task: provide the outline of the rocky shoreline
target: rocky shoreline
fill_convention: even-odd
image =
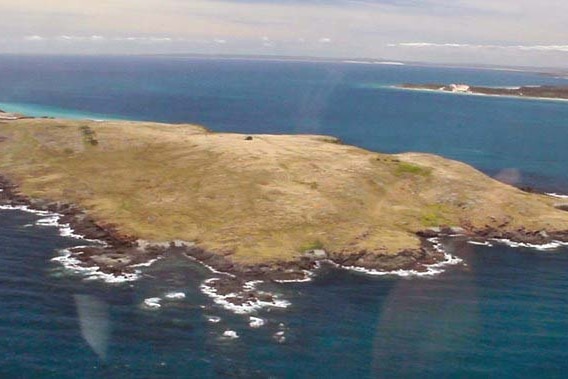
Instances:
[[[19,193],[17,186],[7,178],[0,175],[0,206],[4,206],[56,215],[58,225],[67,225],[73,234],[86,241],[89,245],[66,249],[72,258],[79,262],[78,266],[117,277],[122,277],[135,274],[140,267],[171,253],[180,253],[209,268],[216,276],[215,280],[208,282],[209,292],[236,306],[241,306],[257,302],[266,304],[275,303],[274,295],[257,290],[251,283],[270,282],[299,282],[309,280],[313,270],[317,269],[324,261],[340,267],[347,267],[386,272],[401,270],[420,272],[426,272],[429,265],[438,264],[445,259],[444,254],[433,247],[433,243],[424,238],[421,249],[403,251],[396,255],[382,254],[365,251],[355,253],[341,252],[327,252],[323,250],[315,250],[304,252],[296,261],[264,263],[251,265],[238,264],[223,255],[204,250],[191,242],[179,241],[172,241],[168,243],[155,243],[139,240],[135,237],[122,234],[117,231],[114,225],[97,222],[82,209],[72,204],[30,198]]]
[[[58,225],[66,225],[77,235],[90,242],[88,246],[71,248],[67,251],[82,266],[109,275],[122,276],[135,274],[140,266],[148,265],[167,254],[180,253],[208,267],[216,276],[204,284],[202,289],[217,301],[242,310],[248,306],[254,308],[255,304],[278,306],[278,302],[274,295],[256,289],[256,284],[263,282],[298,282],[310,280],[313,271],[325,261],[337,267],[379,274],[387,274],[399,271],[419,273],[427,273],[430,266],[443,265],[448,256],[435,245],[438,238],[459,235],[464,236],[473,241],[507,240],[522,245],[544,245],[556,242],[568,242],[568,231],[558,232],[530,231],[523,228],[513,231],[506,231],[490,226],[480,229],[466,229],[459,227],[430,228],[417,233],[423,243],[419,249],[402,251],[397,254],[378,254],[370,251],[348,252],[328,252],[318,249],[304,252],[297,260],[247,265],[235,263],[225,256],[204,250],[191,242],[173,241],[166,243],[155,243],[139,240],[135,237],[119,233],[114,225],[97,222],[83,210],[71,204],[29,198],[19,193],[17,186],[7,178],[0,175],[0,206],[25,207],[30,210],[58,215]]]
[[[516,244],[531,246],[539,246],[554,243],[568,243],[568,231],[558,231],[548,232],[544,230],[536,231],[528,230],[522,227],[511,231],[499,229],[505,227],[506,223],[497,227],[487,225],[483,228],[476,228],[468,229],[443,227],[445,228],[431,228],[418,232],[418,235],[425,238],[436,238],[460,235],[468,237],[470,240],[479,242],[496,241],[509,241]]]

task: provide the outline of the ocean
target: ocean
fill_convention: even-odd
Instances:
[[[214,276],[208,269],[181,256],[169,256],[141,270],[140,280],[121,283],[86,280],[84,275],[65,269],[57,259],[65,248],[85,242],[60,235],[58,228],[39,221],[42,216],[16,210],[0,210],[0,378],[158,378],[162,377],[233,378],[528,377],[563,377],[568,368],[568,248],[545,251],[501,245],[478,246],[456,238],[443,241],[446,250],[464,261],[435,276],[372,276],[323,266],[310,283],[260,284],[291,304],[286,308],[265,308],[246,316],[225,310],[199,289],[202,282]],[[487,86],[509,86],[551,84],[568,84],[567,80],[529,72],[455,68],[173,57],[36,57],[0,56],[0,109],[38,116],[102,119],[129,119],[202,124],[213,130],[246,133],[310,133],[335,135],[347,143],[382,152],[423,151],[463,161],[490,175],[541,191],[568,194],[568,148],[568,102],[448,94],[394,89],[393,85],[404,83],[463,83]]]

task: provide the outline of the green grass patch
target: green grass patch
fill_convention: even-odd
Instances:
[[[423,211],[420,218],[423,226],[428,227],[436,227],[448,224],[448,220],[444,215],[447,209],[443,205],[439,204],[434,204],[426,207]]]
[[[304,252],[314,250],[319,250],[324,249],[324,245],[323,244],[320,240],[315,240],[301,246],[300,249],[301,252]]]
[[[399,162],[396,168],[396,175],[402,175],[406,174],[417,175],[426,177],[431,174],[432,170],[431,168],[425,167],[418,165],[405,162]]]

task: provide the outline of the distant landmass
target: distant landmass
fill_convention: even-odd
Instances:
[[[472,86],[465,84],[407,84],[397,86],[401,88],[412,89],[431,90],[456,93],[463,93],[478,94],[498,96],[509,96],[533,98],[560,99],[568,99],[568,86],[551,86],[547,85],[539,86],[500,87],[492,87]]]

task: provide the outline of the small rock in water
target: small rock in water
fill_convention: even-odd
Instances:
[[[284,334],[286,333],[283,331],[277,331],[273,336],[273,338],[277,341],[275,342],[281,343],[285,342],[286,338]]]
[[[258,328],[264,325],[265,323],[265,322],[262,318],[252,317],[253,316],[249,317],[249,326],[253,328]]]
[[[219,323],[221,320],[221,318],[217,316],[208,316],[207,318],[208,322],[215,323]]]
[[[148,298],[144,300],[143,304],[147,307],[153,309],[157,309],[161,307],[160,300],[161,302],[161,298],[157,297],[152,297],[154,298]]]
[[[180,300],[185,298],[186,297],[185,293],[181,292],[170,292],[165,295],[165,296],[167,299],[176,300]]]

